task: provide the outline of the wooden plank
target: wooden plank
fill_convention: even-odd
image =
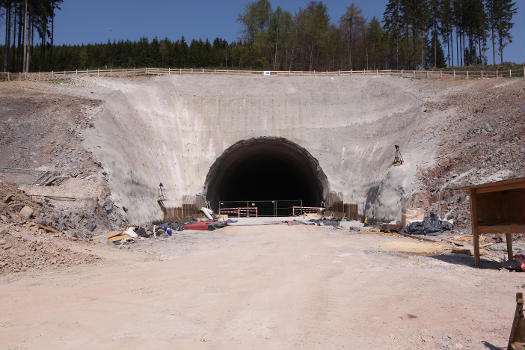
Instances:
[[[25,226],[29,228],[29,227],[34,226],[36,226],[45,230],[49,232],[57,233],[58,234],[62,234],[62,232],[57,230],[40,224],[34,222],[30,222],[25,225]]]
[[[512,241],[512,235],[511,233],[507,233],[506,234],[507,251],[508,253],[508,260],[513,260],[513,256]]]
[[[483,233],[489,234],[518,233],[525,233],[525,225],[514,225],[510,224],[512,225],[489,225],[479,226],[478,228],[478,232]]]
[[[521,177],[523,178],[518,178],[499,181],[497,182],[481,184],[480,185],[466,186],[456,188],[454,188],[459,190],[463,189],[464,190],[477,189],[495,187],[509,185],[517,185],[515,184],[521,185],[513,188],[521,188],[525,187],[525,178]]]
[[[508,184],[505,184],[492,186],[482,187],[476,188],[477,193],[486,193],[503,191],[510,190],[520,189],[525,187],[525,183],[512,183]]]
[[[472,232],[473,238],[474,254],[475,266],[479,268],[480,266],[479,238],[477,211],[476,189],[470,189],[470,198],[471,212]]]
[[[514,317],[512,325],[507,349],[510,350],[516,349],[515,344],[524,343],[525,341],[525,322],[523,310],[523,294],[518,292],[516,295],[516,305]]]
[[[397,233],[397,235],[422,241],[432,242],[435,243],[439,243],[435,240],[434,240],[426,238],[416,236],[408,234],[403,233],[399,232],[401,233]]]
[[[97,241],[97,243],[100,239],[105,238],[109,239],[110,238],[121,234],[123,232],[121,231],[110,231],[110,232],[96,236],[92,237],[92,241]]]
[[[114,242],[128,239],[132,238],[132,237],[126,234],[122,235],[119,235],[109,238],[109,241]]]

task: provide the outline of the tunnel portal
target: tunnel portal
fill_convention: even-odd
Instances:
[[[291,215],[291,205],[298,205],[300,199],[303,206],[320,206],[328,191],[328,181],[318,162],[307,150],[284,138],[262,137],[240,141],[230,147],[215,161],[207,175],[204,192],[213,210],[217,212],[221,202],[223,207],[228,206],[258,206],[258,216]],[[268,203],[277,200],[283,209],[276,211],[276,206]],[[269,201],[264,203],[254,201]],[[290,208],[289,212],[283,208]]]

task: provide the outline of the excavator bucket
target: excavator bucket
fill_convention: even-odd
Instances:
[[[403,163],[403,159],[400,150],[399,145],[395,145],[395,155],[393,163],[393,166],[401,166]]]

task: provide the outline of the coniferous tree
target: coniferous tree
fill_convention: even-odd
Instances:
[[[345,38],[347,54],[348,58],[348,69],[353,69],[352,60],[352,49],[355,44],[356,33],[363,32],[363,28],[366,20],[362,16],[362,10],[357,7],[353,2],[347,8],[345,13],[340,19],[340,26],[342,27]]]

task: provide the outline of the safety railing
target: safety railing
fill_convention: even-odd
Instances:
[[[508,78],[525,77],[525,67],[522,69],[515,69],[488,71],[450,70],[354,70],[346,71],[342,70],[338,71],[276,71],[242,70],[194,68],[148,68],[120,69],[92,69],[68,71],[36,72],[21,73],[0,72],[0,80],[25,80],[38,81],[71,78],[80,76],[97,77],[103,76],[108,77],[117,77],[159,75],[206,74],[247,75],[280,76],[351,76],[355,75],[372,76],[397,76],[406,78],[421,79],[459,79],[464,80],[490,78]]]
[[[239,207],[237,208],[221,208],[218,212],[222,215],[234,216],[239,217],[258,217],[258,207]]]
[[[297,206],[293,206],[292,209],[292,216],[308,214],[316,214],[325,210],[325,208],[319,207],[307,207]]]
[[[293,207],[302,207],[303,201],[301,200],[259,200],[255,201],[219,201],[218,213],[239,216],[253,216],[255,212],[248,209],[256,208],[256,216],[276,217],[292,216],[294,212]]]

